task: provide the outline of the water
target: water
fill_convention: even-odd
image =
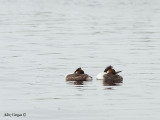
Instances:
[[[18,118],[14,116],[10,117],[4,116],[5,113],[18,113],[16,114],[26,113],[26,117],[21,119],[36,120],[84,120],[113,120],[117,119],[122,120],[159,120],[160,104],[160,98],[159,94],[160,88],[160,47],[160,0],[133,0],[135,1],[127,0],[64,0],[0,0],[0,87],[0,118],[5,120],[12,119],[17,120]],[[96,80],[96,75],[104,70],[107,65],[113,65],[116,70],[123,70],[121,74],[125,81],[119,86],[106,86],[100,80]],[[93,81],[77,83],[75,82],[65,82],[65,74],[74,72],[77,67],[82,67],[85,72],[93,77]]]

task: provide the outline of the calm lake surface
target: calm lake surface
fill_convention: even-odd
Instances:
[[[160,120],[160,112],[160,0],[81,0],[0,0],[0,90],[0,119],[8,120],[10,119],[17,120],[18,118],[14,116],[10,117],[3,115],[6,113],[12,113],[21,114],[26,113],[26,117],[20,117],[20,119],[35,120],[125,120]],[[117,70],[123,70],[120,74],[124,79],[123,84],[116,86],[107,86],[100,80],[96,80],[96,75],[104,70],[107,65],[112,65]],[[92,81],[80,83],[70,82],[65,82],[65,75],[69,73],[73,73],[78,67],[82,67],[85,72],[93,77]]]

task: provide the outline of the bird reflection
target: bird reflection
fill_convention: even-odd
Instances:
[[[116,83],[112,81],[109,81],[103,80],[103,86],[121,86],[122,84],[122,82]]]
[[[74,85],[84,85],[84,81],[74,81]]]
[[[106,90],[113,90],[113,87],[108,87],[106,88],[104,89]]]
[[[67,84],[74,85],[77,87],[84,87],[84,85],[85,85],[90,81],[67,81]]]

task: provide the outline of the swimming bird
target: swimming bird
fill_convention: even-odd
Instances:
[[[100,73],[97,75],[97,79],[100,79],[104,80],[104,81],[112,84],[113,83],[121,83],[123,80],[122,76],[118,75],[119,72],[122,72],[120,71],[115,71],[111,65],[107,67],[106,68],[104,71],[105,72]]]
[[[66,76],[66,80],[69,81],[83,81],[92,80],[92,77],[87,74],[85,74],[83,70],[82,70],[80,66],[77,70],[76,68],[76,70],[73,74],[69,74]]]

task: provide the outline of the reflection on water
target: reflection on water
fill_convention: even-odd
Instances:
[[[81,85],[79,86],[78,87],[82,87],[88,85],[90,85],[92,81],[66,81],[67,84],[71,85],[75,85],[77,87],[77,85]],[[101,82],[98,83],[102,83],[103,86],[121,86],[122,85],[122,81],[121,83],[116,83],[110,82],[103,80],[96,80]]]
[[[100,86],[122,86],[123,84],[123,82],[119,83],[114,83],[109,81],[103,80],[96,80],[96,84]]]
[[[76,85],[76,86],[77,87],[83,87],[84,84],[85,86],[91,83],[91,81],[66,81],[66,83],[72,85]],[[81,85],[79,86],[77,86],[77,85]]]
[[[111,87],[107,87],[107,88],[104,89],[106,90],[115,90]]]
[[[103,80],[103,86],[121,86],[123,84],[121,83],[115,83],[108,81],[110,82]]]

